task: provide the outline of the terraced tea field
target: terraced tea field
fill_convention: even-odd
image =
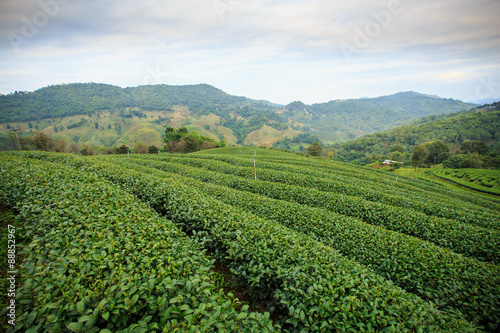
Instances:
[[[400,169],[396,171],[397,174],[427,181],[433,183],[437,183],[445,187],[457,190],[461,190],[470,193],[479,194],[483,196],[488,196],[494,198],[500,199],[500,170],[469,169],[448,169],[433,168],[429,169],[421,169],[417,171],[413,171],[413,169]]]
[[[23,285],[16,298],[16,327],[9,326],[10,331],[139,332],[372,332],[497,332],[500,327],[500,200],[451,190],[431,183],[349,165],[262,149],[224,148],[187,155],[146,155],[81,157],[56,153],[22,152],[0,154],[0,205],[14,208],[26,238],[22,263]],[[219,288],[213,268],[215,260],[229,271],[231,281],[248,295],[244,305]]]

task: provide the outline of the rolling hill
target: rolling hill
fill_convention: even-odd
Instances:
[[[358,139],[335,145],[337,159],[346,162],[363,159],[369,159],[373,155],[388,155],[393,147],[397,144],[399,152],[409,154],[417,144],[439,140],[447,144],[452,152],[456,151],[464,141],[469,140],[483,141],[493,150],[500,153],[500,103],[477,107],[471,110],[442,115],[434,115],[421,118],[407,125],[399,126],[388,131],[367,135]]]
[[[206,84],[181,86],[153,85],[123,88],[100,83],[76,83],[50,86],[31,92],[18,92],[0,96],[0,149],[7,150],[10,144],[7,139],[8,130],[16,127],[25,136],[36,131],[42,131],[57,138],[63,138],[69,143],[107,147],[123,144],[132,145],[140,141],[146,144],[160,145],[165,126],[179,127],[183,126],[218,140],[225,140],[232,145],[263,145],[269,147],[287,139],[298,138],[297,144],[307,143],[299,138],[316,138],[325,143],[344,142],[367,134],[389,129],[426,115],[442,114],[469,109],[475,105],[412,92],[400,93],[394,95],[368,99],[339,100],[320,104],[306,105],[300,102],[294,102],[284,107],[270,102],[229,95],[221,90]]]
[[[500,319],[500,201],[393,174],[337,162],[299,156],[267,149],[226,147],[192,154],[140,154],[87,157],[49,152],[28,151],[0,153],[0,211],[19,215],[9,227],[2,228],[0,236],[18,241],[24,237],[22,268],[16,276],[16,285],[23,288],[16,298],[16,331],[34,331],[42,326],[45,331],[140,332],[172,331],[193,332],[335,332],[341,331],[391,332],[498,332]],[[4,260],[1,264],[2,272],[17,269],[21,263]],[[257,159],[257,180],[254,175],[253,160]]]
[[[323,132],[335,133],[339,139],[334,141],[345,141],[359,137],[366,134],[380,132],[428,115],[444,114],[472,109],[476,105],[450,99],[445,99],[434,96],[421,94],[414,92],[401,92],[393,95],[371,98],[339,100],[319,104],[307,105],[300,102],[294,102],[286,106],[285,116],[314,128],[313,134],[318,134],[321,138]]]

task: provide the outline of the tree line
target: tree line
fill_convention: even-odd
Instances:
[[[204,136],[195,131],[189,132],[185,127],[181,127],[178,129],[171,127],[167,127],[165,131],[165,136],[164,141],[166,145],[164,150],[173,153],[188,153],[203,150],[217,148],[221,147],[225,147],[226,144],[224,140],[218,142],[211,138],[206,136]]]
[[[35,150],[77,154],[85,156],[103,154],[127,154],[131,153],[138,154],[158,154],[160,151],[174,153],[186,153],[226,146],[224,139],[218,142],[209,137],[201,135],[195,131],[190,132],[184,127],[177,129],[168,126],[165,131],[164,143],[164,147],[157,147],[154,145],[146,145],[142,142],[137,142],[132,148],[124,144],[114,147],[97,147],[87,144],[80,146],[75,143],[68,144],[65,138],[55,138],[42,132],[37,132],[28,136],[18,136],[13,132],[7,133],[6,139],[7,150]]]
[[[411,162],[415,169],[424,165],[428,166],[432,165],[435,166],[442,163],[444,167],[453,169],[474,168],[500,169],[500,155],[490,149],[487,144],[482,141],[476,140],[467,140],[462,143],[459,151],[455,154],[451,154],[447,145],[441,141],[435,141],[417,145],[413,150],[411,158]]]

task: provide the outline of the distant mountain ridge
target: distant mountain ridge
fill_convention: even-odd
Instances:
[[[160,143],[163,129],[167,126],[185,126],[189,129],[199,131],[216,139],[224,139],[230,144],[271,146],[279,141],[300,136],[306,138],[316,137],[325,143],[343,142],[368,134],[387,130],[427,115],[444,114],[472,108],[474,104],[411,92],[405,92],[375,98],[342,100],[307,105],[301,102],[293,102],[285,106],[262,100],[255,100],[241,96],[234,96],[208,84],[201,84],[177,86],[167,85],[150,85],[123,88],[101,83],[73,83],[45,87],[32,92],[18,92],[0,96],[0,132],[5,133],[11,127],[19,127],[25,134],[36,130],[43,131],[47,134],[67,138],[79,144],[86,143],[105,146],[118,143],[132,144],[138,140]],[[156,131],[155,135],[136,135],[142,132]]]
[[[178,86],[160,85],[151,85],[123,88],[111,85],[98,83],[75,83],[71,84],[55,85],[39,89],[33,92],[18,92],[0,96],[0,123],[37,120],[63,116],[83,115],[105,110],[119,109],[127,107],[137,107],[147,110],[167,111],[174,105],[185,105],[194,108],[210,105],[227,106],[243,106],[249,104],[262,104],[261,102],[253,101],[245,97],[232,96],[212,86],[205,84]]]
[[[411,92],[400,92],[393,95],[373,98],[337,100],[319,104],[306,105],[300,101],[291,103],[285,107],[288,111],[284,113],[287,117],[314,127],[317,131],[342,132],[352,134],[345,139],[352,139],[366,134],[384,131],[422,117],[435,114],[446,114],[471,109],[477,105],[451,99],[445,99],[435,96]]]

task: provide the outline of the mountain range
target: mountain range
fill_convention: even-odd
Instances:
[[[71,143],[108,147],[122,144],[133,145],[140,141],[146,144],[161,145],[165,127],[186,127],[218,140],[224,139],[229,144],[270,146],[284,140],[295,138],[297,147],[312,140],[319,140],[326,144],[341,143],[369,134],[387,130],[426,116],[452,113],[473,108],[475,104],[412,92],[401,92],[393,95],[374,98],[339,100],[309,105],[296,101],[284,106],[265,101],[230,95],[219,89],[206,84],[180,86],[160,85],[151,85],[123,88],[101,83],[72,83],[45,87],[32,92],[16,92],[6,95],[0,95],[0,143],[10,128],[20,129],[20,135],[26,135],[38,131],[65,139]]]

